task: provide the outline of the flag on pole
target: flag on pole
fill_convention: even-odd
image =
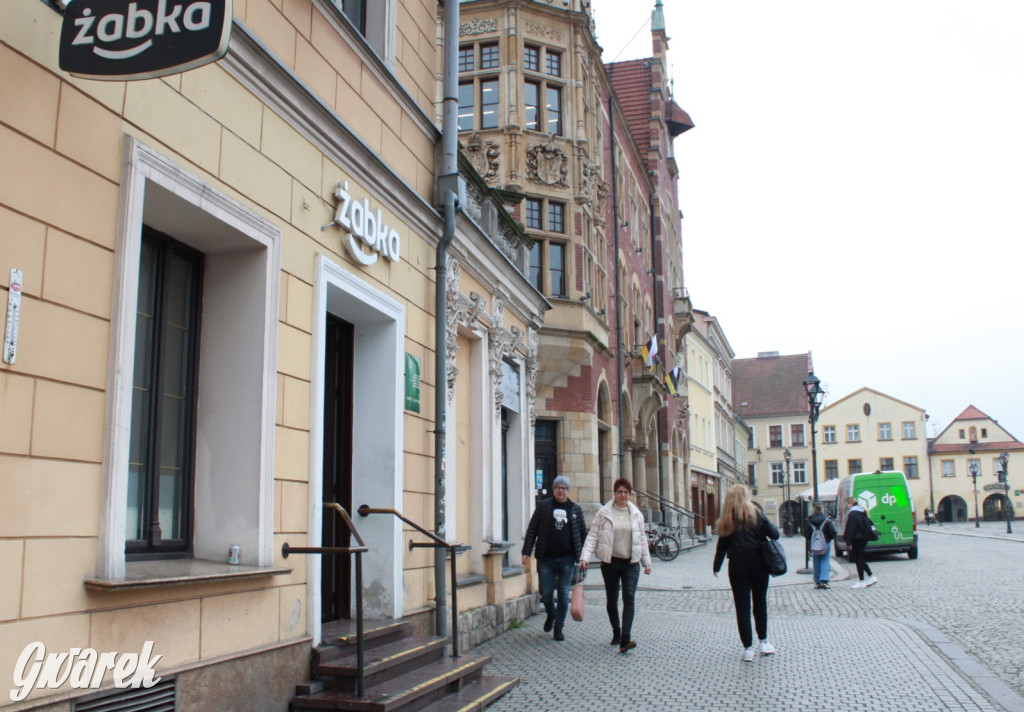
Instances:
[[[678,365],[665,375],[664,381],[668,390],[671,395],[677,395],[678,389],[678,382],[681,369]]]
[[[645,345],[641,348],[641,352],[644,362],[648,369],[652,369],[658,352],[657,337],[655,333]]]

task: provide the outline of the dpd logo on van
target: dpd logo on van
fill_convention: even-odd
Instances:
[[[74,0],[67,5],[62,26],[59,49],[59,67],[75,76],[105,80],[127,80],[153,78],[186,71],[217,60],[227,52],[232,20],[232,1],[228,0]]]

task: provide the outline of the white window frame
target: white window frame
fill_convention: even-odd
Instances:
[[[823,428],[823,443],[833,443],[837,442],[836,437],[836,426],[832,425],[824,425]]]
[[[955,467],[955,460],[949,459],[943,459],[941,462],[941,476],[944,477],[951,478],[956,476]]]
[[[888,422],[883,423],[878,423],[878,439],[883,441],[887,441],[892,440],[892,424]],[[885,432],[882,430],[885,429]]]
[[[792,470],[793,484],[807,484],[807,465],[806,461],[801,460],[799,461],[792,461],[791,466]]]
[[[273,534],[274,441],[280,268],[282,235],[278,227],[128,135],[124,142],[125,170],[122,185],[111,324],[111,351],[103,473],[103,490],[97,578],[124,579],[126,571],[127,494],[136,320],[142,228],[145,223],[204,253],[207,267],[204,283],[197,434],[192,558],[224,562],[229,545],[240,544],[243,564],[267,567],[274,565]],[[241,290],[250,298],[237,298]]]
[[[860,433],[860,428],[859,424],[846,424],[846,441],[850,443],[861,442]]]
[[[917,438],[916,431],[916,424],[912,421],[903,421],[901,425],[902,439],[907,440]]]

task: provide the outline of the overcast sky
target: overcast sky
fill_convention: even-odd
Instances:
[[[924,409],[929,415],[928,436],[936,435],[970,404],[994,418],[1018,440],[1024,440],[1024,314],[1024,0],[866,0],[856,3],[816,0],[663,0],[676,102],[690,113],[696,127],[675,140],[680,179],[685,279],[694,307],[716,315],[737,357],[755,357],[759,351],[812,352],[815,369],[833,402],[865,386]],[[649,15],[655,1],[593,0],[598,39],[609,62],[651,55]]]

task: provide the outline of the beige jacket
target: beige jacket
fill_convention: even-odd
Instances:
[[[595,555],[602,562],[607,563],[611,562],[614,531],[614,521],[611,515],[612,502],[608,502],[596,513],[583,546],[581,561],[588,561]],[[645,570],[651,567],[651,562],[643,515],[633,503],[628,502],[632,532],[631,563],[640,563]]]

